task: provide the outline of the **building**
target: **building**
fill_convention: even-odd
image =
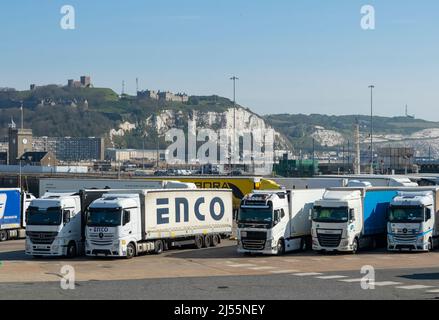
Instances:
[[[87,76],[81,76],[80,79],[80,81],[77,81],[73,79],[69,79],[67,85],[67,87],[74,88],[87,88],[92,87],[91,81],[91,77]]]
[[[90,160],[104,160],[104,138],[88,137],[34,137],[34,142],[33,149],[36,151],[51,151],[59,161],[72,161],[76,162]]]
[[[91,85],[91,77],[89,76],[81,76],[80,78],[80,82],[82,87],[90,87]]]
[[[168,91],[164,92],[160,92],[159,90],[158,95],[158,99],[163,101],[174,102],[188,102],[189,98],[186,94],[182,94],[182,93],[175,94],[171,92]]]
[[[414,148],[408,147],[386,147],[378,149],[378,163],[376,169],[383,173],[394,173],[398,174],[416,171],[414,165],[414,157],[415,153]]]
[[[105,158],[106,160],[122,162],[129,161],[137,160],[156,161],[157,159],[157,149],[152,150],[132,149],[123,149],[107,148],[105,151]],[[166,150],[158,150],[159,156],[159,161],[165,161]]]
[[[137,97],[140,99],[150,99],[157,100],[159,99],[158,94],[156,91],[152,90],[145,90],[143,91],[138,91],[137,93]]]
[[[41,152],[33,151],[29,151],[31,152],[26,152],[18,159],[21,161],[21,165],[39,166],[46,167],[54,167],[57,165],[57,161],[55,156],[51,151],[47,152],[45,151]]]
[[[13,165],[18,164],[18,158],[26,152],[33,151],[33,135],[31,129],[18,129],[12,120],[9,126],[8,137],[8,164]]]

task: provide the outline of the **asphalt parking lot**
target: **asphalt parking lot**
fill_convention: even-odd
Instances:
[[[369,252],[361,252],[357,255],[343,254],[320,255],[311,251],[292,253],[282,256],[245,256],[237,253],[234,240],[223,241],[219,247],[198,250],[192,249],[170,250],[161,255],[143,255],[130,260],[103,258],[91,258],[81,257],[74,259],[45,258],[35,259],[24,254],[24,240],[0,242],[0,299],[264,299],[275,300],[280,298],[286,299],[436,299],[439,295],[439,252],[425,253],[389,253],[382,249]],[[74,272],[74,289],[63,289],[61,284],[66,283],[66,265]],[[364,276],[373,277],[365,281]],[[363,266],[367,273],[361,273]]]

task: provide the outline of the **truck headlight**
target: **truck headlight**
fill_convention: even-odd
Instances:
[[[273,240],[268,240],[266,241],[266,245],[269,249],[270,248],[272,247]]]

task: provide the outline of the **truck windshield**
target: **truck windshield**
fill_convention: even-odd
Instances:
[[[101,227],[113,227],[121,225],[121,218],[122,214],[120,209],[102,208],[90,208],[87,218],[87,226]]]
[[[347,222],[348,220],[348,211],[349,211],[347,207],[315,207],[314,210],[314,215],[313,220],[316,222]]]
[[[265,208],[241,208],[238,217],[238,222],[244,223],[248,222],[265,223],[271,223],[273,219],[273,213],[271,209]]]
[[[27,225],[60,225],[62,221],[62,215],[60,207],[56,207],[42,208],[29,206],[27,210]]]
[[[389,221],[395,223],[420,222],[424,222],[424,211],[422,207],[398,206],[394,206],[390,208],[389,217]]]

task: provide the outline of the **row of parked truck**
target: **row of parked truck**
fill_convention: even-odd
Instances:
[[[264,191],[255,192],[244,197],[238,217],[238,252],[245,253],[283,254],[288,251],[301,250],[308,248],[322,252],[350,252],[355,253],[360,249],[387,245],[388,250],[395,251],[405,250],[418,251],[429,251],[438,246],[439,202],[439,187],[356,187],[300,190]]]
[[[120,181],[76,180],[67,184],[54,181],[44,185],[44,195],[38,199],[18,189],[0,189],[0,240],[22,236],[26,227],[26,254],[37,256],[75,256],[80,254],[131,257],[144,252],[160,253],[170,248],[190,245],[197,248],[215,246],[224,238],[230,236],[234,219],[232,189],[201,189],[195,183],[175,181],[147,181],[124,184]],[[377,247],[386,243],[389,250],[407,250],[429,251],[438,245],[437,195],[439,187],[411,187],[401,186],[371,187],[369,183],[354,181],[348,187],[296,190],[255,190],[241,199],[237,220],[238,252],[246,253],[282,254],[289,251],[311,248],[318,251],[328,251],[357,252],[360,248]]]

